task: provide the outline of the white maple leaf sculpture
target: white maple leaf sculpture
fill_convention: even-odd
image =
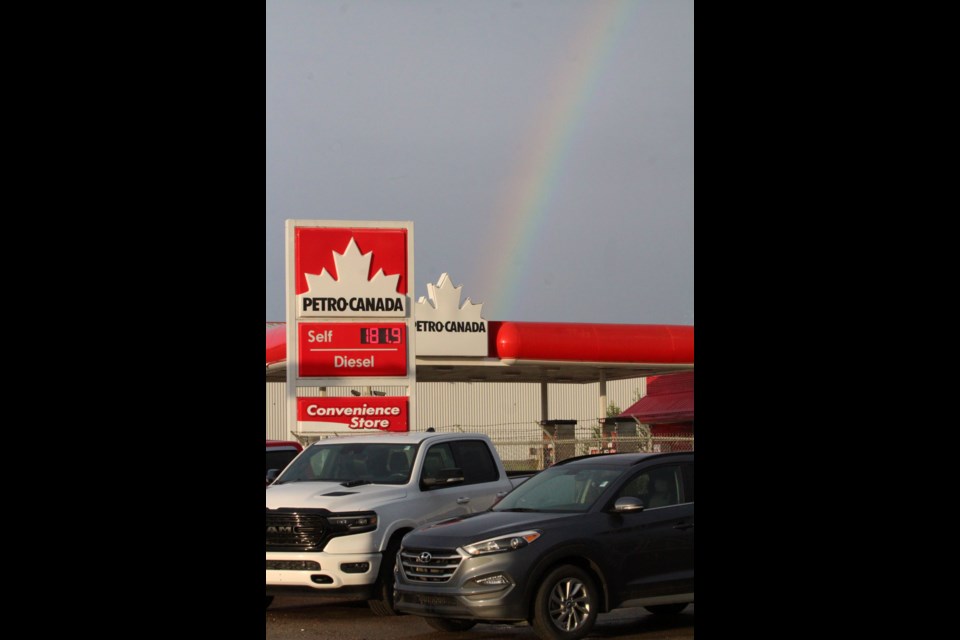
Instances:
[[[448,315],[453,311],[458,311],[457,320],[481,322],[482,303],[474,304],[467,298],[463,306],[460,306],[463,285],[454,286],[447,273],[443,273],[438,280],[437,286],[432,283],[427,284],[429,301],[422,295],[417,302],[418,306],[416,316],[418,320],[440,320]]]

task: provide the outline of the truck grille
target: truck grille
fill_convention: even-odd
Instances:
[[[412,582],[431,583],[439,583],[448,582],[457,569],[462,559],[459,554],[446,550],[442,551],[413,549],[401,549],[400,556],[401,564],[405,577]]]
[[[326,518],[320,514],[304,512],[278,511],[266,510],[266,549],[278,551],[289,550],[309,550],[322,547],[327,537]]]

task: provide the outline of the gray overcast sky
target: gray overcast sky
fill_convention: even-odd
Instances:
[[[481,303],[487,320],[694,324],[694,15],[692,0],[568,0],[384,1],[267,0],[266,11],[266,320],[284,320],[284,220],[288,218],[351,220],[413,220],[416,266],[412,294],[415,300],[445,271],[473,303]]]

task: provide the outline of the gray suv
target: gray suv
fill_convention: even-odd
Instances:
[[[405,535],[396,564],[395,607],[398,611],[423,616],[434,629],[461,632],[480,622],[503,623],[529,621],[540,638],[571,640],[588,635],[599,614],[622,606],[642,606],[657,614],[677,614],[694,601],[693,542],[694,512],[693,453],[609,454],[565,460],[526,481],[488,511],[423,526]]]

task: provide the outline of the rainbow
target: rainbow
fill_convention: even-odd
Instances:
[[[578,53],[571,65],[568,56],[562,56],[542,103],[544,108],[537,110],[537,121],[529,136],[521,146],[521,154],[511,174],[512,178],[498,199],[491,225],[493,242],[501,244],[497,251],[499,261],[474,270],[479,292],[490,292],[492,297],[485,306],[485,317],[488,309],[503,319],[515,310],[518,297],[525,285],[521,275],[527,272],[543,222],[549,211],[551,200],[564,169],[564,161],[585,107],[594,93],[595,86],[618,39],[630,11],[639,5],[635,0],[596,0],[584,5],[590,12],[567,49]]]

